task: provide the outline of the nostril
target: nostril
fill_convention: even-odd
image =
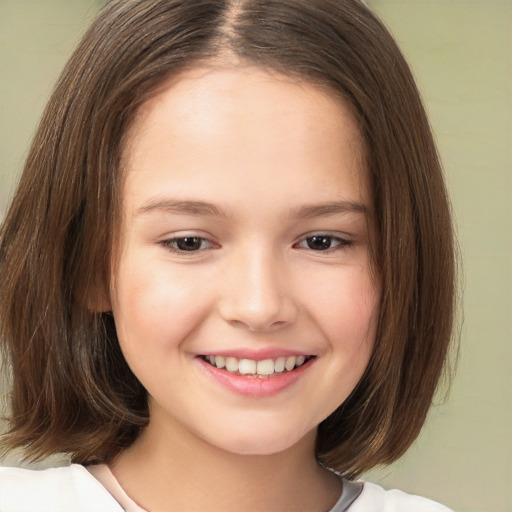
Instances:
[[[248,327],[249,331],[254,332],[259,332],[266,331],[270,329],[274,329],[282,327],[288,325],[286,324],[290,323],[282,320],[272,322],[268,325],[260,325],[256,326],[252,325],[248,325]]]

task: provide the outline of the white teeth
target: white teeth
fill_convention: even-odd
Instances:
[[[300,356],[280,357],[275,359],[267,359],[258,361],[247,359],[238,359],[234,357],[226,357],[220,356],[208,355],[204,357],[210,364],[220,369],[224,369],[229,372],[234,373],[238,373],[242,375],[253,375],[268,376],[281,373],[285,371],[290,371],[303,365],[306,360],[306,356]]]
[[[257,366],[256,373],[260,375],[270,375],[274,373],[275,369],[274,361],[271,359],[266,359],[268,360],[264,360],[258,361]]]
[[[274,370],[276,373],[280,373],[284,371],[285,367],[286,358],[284,357],[280,357],[276,359],[274,363]]]
[[[296,357],[292,356],[286,359],[285,366],[286,370],[290,371],[294,369],[296,362]]]
[[[239,366],[238,370],[240,374],[244,375],[249,374],[254,374],[256,373],[257,365],[256,361],[247,359],[241,359],[239,362]]]
[[[226,370],[230,372],[237,372],[239,367],[239,360],[233,357],[227,357],[226,360]]]

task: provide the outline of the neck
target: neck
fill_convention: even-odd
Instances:
[[[340,494],[340,483],[336,476],[319,466],[314,456],[315,432],[308,433],[299,443],[280,453],[268,455],[244,455],[228,452],[206,442],[184,428],[174,425],[172,435],[166,436],[150,423],[131,447],[122,452],[110,466],[120,484],[131,498],[148,511],[169,510],[214,510],[233,511],[328,510],[333,506]]]

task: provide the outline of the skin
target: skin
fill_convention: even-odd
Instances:
[[[149,393],[150,423],[137,440],[112,463],[110,468],[128,494],[146,510],[329,510],[340,496],[340,480],[317,464],[314,452],[316,427],[346,399],[364,372],[373,349],[380,293],[378,284],[371,274],[368,246],[372,221],[371,199],[357,125],[346,103],[326,90],[255,67],[210,64],[187,71],[166,84],[141,109],[131,129],[125,151],[124,217],[111,303],[121,347],[128,363]],[[248,396],[225,387],[209,375],[200,356],[228,351],[288,350],[315,356],[298,380],[278,393],[262,397]],[[200,239],[198,250],[183,252],[176,249],[186,236]],[[310,247],[313,235],[327,236],[326,251]]]

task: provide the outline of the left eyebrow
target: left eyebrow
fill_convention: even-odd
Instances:
[[[150,201],[138,209],[136,213],[140,214],[149,213],[154,211],[161,212],[178,214],[201,215],[209,215],[213,216],[226,217],[225,213],[215,205],[211,203],[200,201],[191,201],[167,199],[155,199]]]
[[[318,204],[306,205],[292,211],[292,216],[304,219],[308,219],[325,216],[347,213],[354,213],[367,214],[368,210],[366,206],[362,203],[353,201],[337,201]]]

